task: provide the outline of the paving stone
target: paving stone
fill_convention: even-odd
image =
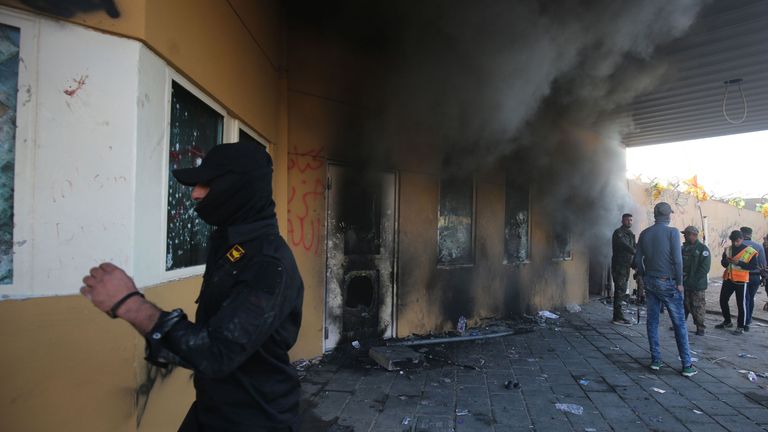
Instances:
[[[768,352],[768,328],[757,327],[748,335],[733,341],[714,333],[703,338],[691,338],[691,346],[697,353],[700,373],[691,379],[680,376],[676,347],[671,332],[662,331],[660,335],[666,366],[659,373],[647,369],[649,357],[644,326],[622,327],[610,325],[607,306],[595,302],[584,305],[582,314],[565,314],[558,324],[560,332],[548,327],[537,328],[535,332],[476,343],[460,343],[430,347],[430,352],[443,358],[478,365],[484,360],[482,370],[476,371],[436,361],[424,368],[405,370],[401,373],[326,364],[310,367],[304,373],[301,408],[307,417],[301,431],[325,431],[334,423],[359,431],[392,432],[410,429],[432,431],[540,431],[547,432],[597,430],[628,432],[639,431],[740,431],[763,430],[768,423],[768,392],[738,373],[738,369],[768,370],[768,358],[742,359],[734,354],[745,350],[744,345],[752,352]],[[583,415],[561,413],[555,407],[555,403],[571,403],[583,406]],[[509,380],[519,383],[519,388],[506,389],[504,385]],[[654,392],[651,387],[664,389],[665,393]],[[580,379],[589,380],[585,386],[578,383]],[[408,426],[401,424],[406,417],[410,419]],[[725,360],[712,362],[725,355]]]
[[[735,415],[733,416],[713,416],[714,419],[722,426],[729,431],[736,432],[765,432],[765,430],[748,419],[742,416]]]

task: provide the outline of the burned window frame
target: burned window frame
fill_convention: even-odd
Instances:
[[[505,199],[504,222],[504,250],[503,263],[506,265],[521,265],[530,263],[532,250],[531,243],[532,228],[531,217],[531,187],[528,181],[520,182],[513,181],[512,177],[508,175],[505,178]],[[520,259],[519,256],[515,259],[510,256],[510,248],[509,243],[511,224],[510,211],[512,207],[510,200],[510,193],[513,188],[518,192],[522,191],[517,198],[524,195],[525,197],[525,212],[526,216],[525,225],[525,241],[524,258]],[[519,210],[523,206],[518,206]]]
[[[440,177],[438,191],[437,232],[437,268],[446,268],[470,267],[475,265],[476,255],[476,180],[474,175],[464,176],[459,176],[445,175]],[[471,192],[469,217],[470,219],[470,228],[469,251],[468,256],[448,261],[441,261],[442,254],[441,252],[443,243],[441,240],[441,221],[444,209],[443,194],[446,187],[445,183],[450,181],[460,182],[464,181],[469,182]]]
[[[552,261],[571,261],[573,258],[573,237],[570,228],[557,224],[556,224],[552,232],[552,237],[551,241],[552,247]],[[559,239],[565,239],[567,242],[564,247],[559,243]]]

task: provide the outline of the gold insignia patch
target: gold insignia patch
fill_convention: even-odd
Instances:
[[[227,254],[227,258],[232,262],[236,262],[238,260],[245,254],[245,250],[239,245],[235,245]]]

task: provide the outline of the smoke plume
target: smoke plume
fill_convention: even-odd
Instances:
[[[610,232],[618,225],[620,214],[629,209],[624,176],[624,154],[620,135],[632,125],[618,113],[637,95],[652,88],[665,71],[665,65],[653,56],[659,46],[684,34],[697,17],[704,0],[656,0],[634,1],[598,0],[528,1],[474,0],[423,0],[384,2],[289,2],[294,33],[312,28],[316,35],[352,54],[356,65],[339,74],[348,94],[356,96],[365,118],[353,124],[347,156],[364,147],[366,160],[391,160],[393,164],[414,163],[408,157],[429,153],[439,162],[438,171],[463,175],[502,165],[509,175],[529,177],[538,203],[545,206],[550,224],[563,225],[604,252],[599,258],[607,259]]]

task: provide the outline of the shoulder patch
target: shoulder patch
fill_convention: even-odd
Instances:
[[[710,255],[709,251],[706,250],[702,252],[702,256],[708,256]]]
[[[239,260],[245,253],[245,250],[238,244],[234,245],[229,251],[226,256],[231,262],[235,262]]]

